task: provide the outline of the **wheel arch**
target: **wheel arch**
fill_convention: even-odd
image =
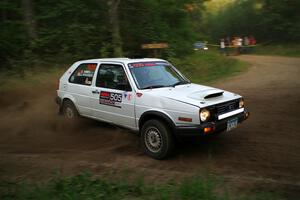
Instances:
[[[77,108],[76,102],[74,97],[73,99],[73,97],[69,95],[66,95],[62,98],[60,108],[60,113],[62,113],[64,103],[67,101],[70,101],[72,104],[73,102],[73,104],[79,114],[78,106]]]
[[[62,98],[62,105],[66,100],[70,100],[75,106],[76,102],[75,98],[71,95],[65,94]]]
[[[162,121],[171,129],[172,133],[175,127],[175,124],[170,117],[166,114],[162,112],[158,111],[146,111],[146,112],[142,114],[138,122],[139,131],[140,130],[141,130],[144,123],[149,120],[152,119],[157,119]]]

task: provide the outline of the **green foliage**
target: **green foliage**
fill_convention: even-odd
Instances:
[[[71,200],[82,199],[108,199],[112,200],[117,199],[165,199],[212,200],[227,200],[232,199],[223,182],[222,182],[215,176],[188,178],[179,183],[146,183],[142,178],[129,181],[127,179],[121,178],[113,181],[105,179],[95,179],[88,173],[83,173],[78,175],[69,177],[61,177],[59,174],[46,182],[37,183],[23,182],[19,183],[11,182],[4,182],[0,183],[0,198],[4,200],[21,200],[38,199],[42,200],[59,199]],[[270,199],[274,200],[279,199],[277,196],[271,193],[265,193],[261,194],[256,194],[239,197],[237,194],[233,199],[250,200]]]
[[[39,65],[41,61],[47,62],[64,63],[76,60],[101,57],[109,57],[113,56],[112,31],[111,19],[109,13],[109,7],[106,0],[55,0],[51,1],[43,0],[31,0],[33,12],[29,13],[37,24],[36,29],[37,38],[30,38],[28,32],[28,24],[24,21],[26,10],[22,7],[21,0],[15,1],[2,0],[0,11],[2,18],[0,18],[1,31],[0,40],[0,55],[1,63],[11,66],[20,66],[20,61],[35,65]],[[188,14],[184,9],[185,4],[192,0],[166,0],[168,1],[150,0],[141,1],[133,0],[122,0],[118,10],[122,48],[125,52],[125,56],[146,56],[151,55],[151,51],[141,50],[141,44],[156,42],[164,42],[169,43],[170,48],[161,52],[161,56],[166,57],[172,55],[182,56],[186,55],[191,51],[195,36]],[[0,68],[5,67],[1,64]]]
[[[197,178],[187,179],[185,180],[179,185],[178,192],[179,199],[186,200],[194,199],[197,200],[213,200],[217,199],[222,200],[229,199],[228,193],[225,192],[221,194],[219,194],[215,191],[217,187],[221,187],[223,186],[220,181],[215,178],[217,177],[209,177],[205,178],[201,177],[195,177]]]
[[[154,56],[153,50],[142,50],[141,45],[146,43],[161,42],[169,44],[169,48],[158,51],[160,57],[166,58],[171,57],[184,57],[192,53],[192,44],[198,40],[218,41],[222,36],[253,35],[257,38],[259,43],[281,44],[286,42],[293,43],[300,43],[300,16],[298,12],[300,1],[296,0],[283,1],[271,0],[225,0],[221,1],[207,0],[121,0],[118,9],[118,19],[121,41],[114,45],[113,40],[112,17],[109,13],[110,7],[106,0],[25,0],[10,1],[2,0],[0,4],[0,24],[1,28],[0,41],[0,68],[18,68],[23,71],[26,66],[42,65],[46,63],[66,63],[77,60],[101,57],[110,57],[114,55],[113,49],[118,49],[124,52],[123,56],[134,57],[149,57]],[[30,15],[36,24],[34,30],[36,37],[30,36],[30,25],[25,19],[26,13]],[[24,2],[31,2],[31,11],[24,7]],[[214,2],[213,6],[204,6],[205,2]]]
[[[99,57],[99,51],[108,39],[110,34],[107,26],[106,7],[104,2],[90,0],[86,1],[76,0],[61,0],[51,1],[41,0],[36,3],[37,14],[37,18],[39,25],[39,36],[33,48],[33,52],[40,55],[54,56],[59,58],[79,59]]]
[[[25,32],[25,27],[22,21],[22,17],[20,8],[18,4],[14,1],[0,1],[0,11],[2,15],[0,22],[1,31],[0,38],[0,61],[1,63],[0,68],[10,60],[17,58],[21,54],[22,54],[25,49],[28,45],[26,35],[22,34]]]
[[[178,56],[184,56],[191,52],[193,43],[195,40],[195,36],[187,13],[184,9],[184,6],[187,1],[166,0],[168,1],[150,0],[141,1],[123,0],[121,6],[121,18],[122,34],[124,42],[124,48],[128,55],[132,55],[136,54],[144,56],[150,53],[149,51],[140,49],[141,44],[157,42],[164,42],[170,44],[170,49],[164,50],[162,51],[165,56],[175,54]]]
[[[203,25],[208,28],[204,31],[211,36],[214,41],[218,40],[223,37],[230,36],[238,36],[253,35],[258,38],[260,43],[275,42],[275,43],[296,42],[300,42],[300,16],[298,10],[300,6],[300,1],[296,0],[283,1],[273,0],[249,0],[239,1],[235,0],[230,4],[228,4],[222,9],[217,10],[207,7],[207,12],[204,13]]]
[[[65,63],[76,60],[100,57],[111,57],[115,48],[122,50],[125,56],[131,57],[138,56],[153,56],[153,50],[141,50],[141,44],[157,42],[169,43],[169,48],[159,51],[161,57],[183,57],[192,53],[192,44],[197,40],[218,41],[220,37],[243,35],[254,35],[260,43],[282,43],[286,42],[293,43],[300,42],[300,16],[297,10],[300,6],[300,1],[296,0],[283,1],[271,0],[245,0],[241,1],[233,0],[167,0],[163,1],[155,0],[146,0],[142,1],[132,0],[121,0],[118,9],[118,18],[121,41],[117,44],[113,44],[113,32],[109,5],[106,0],[57,0],[53,1],[41,0],[19,0],[15,1],[3,0],[0,4],[0,24],[1,28],[0,41],[0,54],[1,68],[10,68],[15,67],[24,68],[21,64],[25,62],[30,65],[39,65],[43,62]],[[37,37],[33,38],[29,35],[30,24],[26,23],[26,13],[30,15],[37,26],[33,29]],[[24,7],[24,2],[31,2],[31,10]],[[204,2],[209,2],[205,5],[212,5],[204,7]]]

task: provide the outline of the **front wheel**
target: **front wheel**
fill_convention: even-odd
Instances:
[[[149,120],[142,126],[141,133],[141,143],[146,154],[153,158],[158,159],[163,159],[169,156],[173,153],[175,144],[175,142],[170,130],[163,122],[156,120]]]

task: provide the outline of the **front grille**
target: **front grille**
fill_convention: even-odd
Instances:
[[[237,109],[239,108],[239,100],[234,100],[232,101],[231,101],[224,103],[216,105],[215,109],[216,107],[216,110],[215,111],[217,115],[223,114]]]
[[[218,121],[218,116],[222,114],[227,113],[231,111],[236,110],[239,108],[239,99],[237,99],[235,100],[230,101],[223,103],[222,103],[207,107],[206,109],[210,110],[211,114],[211,116],[208,122],[214,122]]]

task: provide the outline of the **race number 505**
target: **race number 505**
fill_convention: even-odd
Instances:
[[[110,96],[110,100],[116,102],[122,102],[122,94],[115,93],[111,93]]]

